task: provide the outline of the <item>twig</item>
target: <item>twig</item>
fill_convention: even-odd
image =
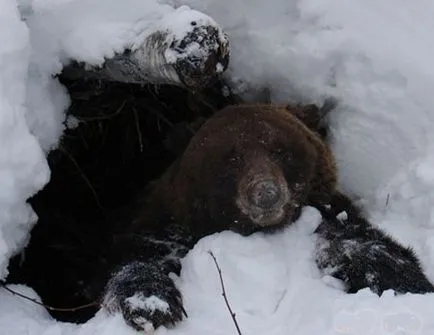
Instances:
[[[168,125],[169,127],[173,127],[174,126],[172,122],[167,118],[159,112],[155,110],[152,106],[147,106],[147,111],[151,113],[157,117],[157,119],[162,121]]]
[[[132,108],[135,120],[136,128],[138,139],[140,150],[140,152],[143,152],[143,147],[142,135],[139,122],[138,114],[136,108],[132,107],[134,108]]]
[[[196,95],[196,100],[203,104],[207,107],[211,109],[212,112],[216,112],[217,111],[217,107],[216,109],[212,104],[208,102],[200,95]]]
[[[125,106],[127,102],[128,101],[124,100],[118,109],[114,112],[108,115],[98,116],[87,117],[79,116],[75,116],[78,120],[83,121],[89,122],[94,121],[98,121],[110,119],[116,116],[121,113]]]
[[[280,305],[284,298],[287,293],[287,289],[285,289],[281,296],[277,302],[277,303],[273,312],[273,314],[279,309]]]
[[[44,304],[36,300],[25,295],[15,291],[6,286],[6,284],[4,281],[0,281],[0,285],[7,291],[12,294],[20,297],[32,302],[36,304],[44,307],[49,310],[53,311],[68,312],[72,312],[83,309],[98,305],[98,303],[94,302],[70,308],[59,308]]]
[[[236,315],[232,310],[229,304],[226,293],[222,276],[222,274],[221,270],[219,266],[216,258],[212,252],[213,251],[208,251],[208,252],[211,256],[213,259],[219,274],[221,286],[222,288],[222,295],[225,301],[227,307],[229,311],[234,323],[236,328],[239,335],[243,335],[242,334],[236,319]]]
[[[97,193],[90,181],[81,169],[78,163],[75,159],[66,149],[61,146],[59,146],[59,150],[63,152],[70,160],[76,168],[93,195],[93,196],[98,207],[102,212],[105,212],[104,208],[101,203],[100,201]]]

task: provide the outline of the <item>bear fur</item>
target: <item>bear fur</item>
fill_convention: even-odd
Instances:
[[[175,218],[176,222],[190,227],[194,236],[199,238],[211,233],[228,229],[247,235],[258,229],[280,226],[289,219],[297,217],[299,209],[303,206],[312,203],[328,203],[335,190],[337,175],[335,161],[329,148],[320,137],[304,123],[313,114],[319,114],[319,110],[283,105],[237,105],[227,107],[219,111],[203,125],[191,140],[184,153],[154,185],[154,189],[142,213],[138,214],[133,226],[133,231],[137,227],[148,226],[150,218],[158,224],[171,217]],[[316,123],[309,122],[310,126],[316,128]]]
[[[391,289],[398,293],[421,293],[434,292],[434,287],[424,274],[418,258],[412,249],[404,247],[398,243],[390,236],[368,222],[363,216],[360,210],[352,204],[349,198],[337,192],[328,206],[316,206],[322,216],[322,221],[315,231],[317,237],[315,255],[315,260],[318,267],[325,274],[340,279],[344,284],[348,293],[355,293],[361,289],[368,287],[375,293],[381,295],[383,291]]]
[[[346,283],[348,292],[354,292],[363,287],[369,287],[379,294],[390,287],[398,292],[433,292],[434,288],[425,277],[413,252],[403,247],[367,222],[349,199],[339,193],[336,188],[337,172],[334,157],[324,138],[321,126],[323,111],[314,105],[302,106],[272,105],[238,105],[227,107],[217,112],[203,124],[191,140],[182,155],[163,175],[138,202],[131,224],[114,237],[112,257],[101,305],[110,312],[121,312],[128,324],[138,330],[174,325],[187,315],[183,307],[181,295],[168,274],[172,272],[179,273],[181,259],[202,236],[229,229],[246,236],[258,231],[273,232],[298,218],[301,208],[307,205],[316,207],[324,218],[316,232],[318,237],[316,263],[320,269]],[[149,307],[149,299],[158,299],[157,309]],[[351,257],[346,256],[348,241],[352,241]],[[342,220],[341,211],[346,211],[348,219]],[[370,253],[377,245],[380,251]]]

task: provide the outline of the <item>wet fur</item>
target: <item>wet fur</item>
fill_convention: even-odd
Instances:
[[[325,273],[341,280],[345,283],[347,293],[354,293],[361,289],[368,287],[380,296],[385,290],[392,289],[397,293],[421,293],[434,292],[434,287],[425,276],[418,259],[413,250],[402,246],[391,237],[367,221],[349,199],[341,194],[337,193],[329,207],[318,206],[324,220],[315,231],[318,237],[317,241],[315,257],[318,267]]]

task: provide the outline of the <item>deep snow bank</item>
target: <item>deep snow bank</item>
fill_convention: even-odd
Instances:
[[[407,295],[396,297],[389,290],[380,298],[367,289],[353,295],[345,294],[339,287],[339,283],[329,278],[321,278],[313,260],[314,238],[312,233],[320,219],[319,213],[311,208],[306,208],[301,218],[281,234],[271,235],[256,234],[247,238],[228,232],[212,235],[201,240],[184,260],[181,277],[176,280],[184,295],[185,305],[189,318],[172,331],[160,327],[155,334],[237,334],[224,302],[217,270],[208,252],[213,252],[221,268],[228,298],[243,334],[263,334],[284,335],[289,333],[298,334],[344,334],[348,335],[385,334],[429,334],[434,328],[430,307],[434,302],[434,295]],[[85,325],[75,325],[56,322],[40,307],[18,299],[5,292],[0,292],[0,329],[8,329],[8,335],[89,335],[136,334],[127,327],[119,315],[107,317],[102,311]],[[28,288],[13,286],[21,292],[35,296]]]
[[[25,200],[37,191],[48,181],[49,171],[43,154],[36,139],[30,132],[25,119],[26,83],[28,79],[27,72],[30,56],[29,35],[27,27],[20,20],[15,1],[11,0],[3,0],[0,6],[0,147],[0,183],[1,187],[0,196],[0,280],[6,276],[9,257],[24,246],[28,238],[28,232],[37,219],[34,213]]]

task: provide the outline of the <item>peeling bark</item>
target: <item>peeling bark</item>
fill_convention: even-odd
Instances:
[[[220,76],[227,68],[229,60],[229,41],[227,36],[218,25],[209,22],[201,24],[202,23],[194,21],[185,22],[189,27],[181,37],[169,29],[160,28],[154,32],[147,35],[143,42],[125,50],[124,52],[106,60],[101,66],[94,66],[84,63],[74,61],[64,68],[62,75],[72,79],[84,78],[143,84],[147,83],[156,84],[169,84],[184,87],[194,91],[207,86]]]

